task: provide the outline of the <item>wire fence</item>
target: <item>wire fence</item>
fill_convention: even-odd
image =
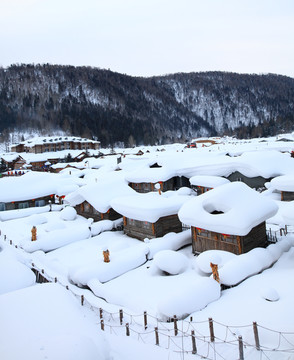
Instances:
[[[181,354],[190,354],[197,355],[201,358],[210,360],[219,360],[229,358],[233,352],[236,358],[243,360],[251,357],[252,352],[258,352],[259,359],[271,359],[272,354],[280,356],[285,356],[285,359],[294,354],[294,332],[287,332],[277,331],[263,326],[255,322],[247,325],[230,326],[214,320],[210,318],[204,321],[194,321],[192,317],[183,320],[179,320],[174,316],[164,321],[146,312],[142,314],[131,314],[121,309],[116,312],[110,312],[100,307],[95,306],[88,298],[87,295],[81,295],[81,289],[71,284],[66,284],[55,277],[50,276],[44,269],[41,269],[32,262],[31,267],[36,275],[36,281],[40,283],[49,282],[56,282],[63,286],[75,296],[83,307],[90,309],[97,317],[97,324],[101,330],[117,336],[129,336],[144,344],[153,344],[162,348]],[[16,247],[11,240],[9,240],[9,244]],[[5,236],[3,240],[7,240]]]

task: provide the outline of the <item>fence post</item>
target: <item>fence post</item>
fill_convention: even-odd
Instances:
[[[103,319],[103,310],[101,307],[99,310],[100,319]]]
[[[147,327],[147,313],[148,312],[144,311],[144,328],[146,331]]]
[[[54,280],[55,282],[56,284],[57,282],[57,278],[56,276]]]
[[[159,346],[159,338],[158,329],[159,328],[155,327],[155,337],[156,343],[155,344]]]
[[[174,335],[177,336],[178,334],[177,319],[176,315],[175,314],[173,318],[174,326]]]
[[[129,323],[126,323],[126,336],[130,336]]]
[[[104,321],[102,318],[101,323],[101,330],[104,331]]]
[[[123,323],[123,311],[121,308],[119,311],[120,323],[121,326]]]
[[[10,245],[12,245],[12,240],[10,240]]]
[[[190,316],[190,322],[193,322],[193,318],[194,317]]]
[[[4,239],[6,242],[6,235],[4,235]]]
[[[83,307],[84,303],[84,295],[81,295],[81,304]]]
[[[260,345],[258,332],[257,323],[255,322],[253,322],[253,327],[255,342],[257,351],[258,350],[260,350]]]
[[[191,331],[192,347],[192,354],[196,354],[197,353],[196,340],[195,335],[195,331],[193,330]]]
[[[244,360],[243,344],[242,336],[238,336],[239,348],[239,360]]]
[[[213,326],[213,322],[212,318],[209,318],[209,323],[210,337],[210,341],[213,342],[215,341],[214,330]]]

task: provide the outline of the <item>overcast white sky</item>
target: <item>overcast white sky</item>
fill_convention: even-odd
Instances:
[[[41,63],[83,65],[89,65],[129,74],[147,76],[179,72],[219,70],[247,73],[276,73],[294,77],[294,0],[0,0],[0,65],[7,66],[13,63]]]

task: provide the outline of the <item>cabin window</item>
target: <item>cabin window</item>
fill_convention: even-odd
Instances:
[[[36,200],[35,203],[35,207],[40,207],[45,206],[45,200],[43,199],[39,200]]]
[[[5,203],[0,203],[0,211],[5,211],[6,210],[6,206]]]
[[[133,219],[128,219],[128,225],[134,226],[135,224],[135,220]]]
[[[221,240],[228,243],[237,244],[237,236],[233,235],[231,235],[221,234]]]
[[[150,187],[149,183],[144,183],[144,188],[145,190],[149,190],[150,188]]]
[[[196,234],[200,236],[209,237],[209,232],[207,230],[199,228],[196,228]]]
[[[27,202],[20,202],[18,205],[18,209],[22,209],[27,208],[29,207],[29,203]]]
[[[152,224],[151,223],[146,221],[142,221],[142,228],[148,230],[152,228]]]

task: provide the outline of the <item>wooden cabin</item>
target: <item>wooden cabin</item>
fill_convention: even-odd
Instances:
[[[265,247],[267,243],[266,228],[265,220],[271,217],[278,211],[278,207],[274,201],[262,195],[241,182],[234,182],[225,184],[194,198],[193,200],[188,203],[183,205],[179,212],[179,217],[182,222],[191,226],[192,240],[192,249],[193,253],[197,254],[207,250],[222,250],[231,252],[237,254],[241,254],[249,251],[257,247]]]
[[[130,187],[139,193],[146,193],[154,191],[157,191],[155,187],[155,184],[159,183],[160,185],[160,190],[163,191],[174,190],[174,178],[172,178],[166,181],[150,182],[130,182],[129,185]]]
[[[182,225],[176,213],[173,215],[165,216],[160,218],[155,222],[144,221],[132,219],[124,216],[123,218],[124,224],[124,233],[129,236],[140,240],[144,240],[146,238],[154,238],[161,237],[170,232],[174,232],[177,233],[182,231]]]
[[[34,199],[30,199],[18,201],[4,202],[0,202],[0,211],[14,210],[35,207],[39,207],[44,206],[49,204],[49,201],[54,202],[54,195],[48,195],[50,196],[46,196]]]
[[[74,207],[78,214],[86,218],[93,218],[95,222],[96,221],[105,220],[115,220],[121,217],[121,215],[111,208],[106,212],[102,213],[95,209],[89,202],[85,201],[75,206]]]
[[[209,250],[221,250],[231,252],[238,255],[249,251],[256,247],[264,247],[267,245],[266,226],[264,222],[254,227],[248,234],[244,236],[219,233],[191,226],[192,240],[192,250],[194,254],[198,254],[204,251]]]
[[[146,238],[154,238],[161,237],[171,232],[177,233],[182,231],[182,224],[177,215],[178,211],[183,204],[191,198],[187,195],[176,195],[167,197],[151,192],[146,194],[137,194],[130,196],[115,198],[111,203],[112,207],[118,212],[123,215],[124,225],[124,233],[129,236],[142,240]]]
[[[276,177],[270,182],[270,188],[274,189],[276,192],[280,192],[281,196],[281,201],[293,201],[294,199],[294,175],[284,175]]]
[[[281,201],[293,201],[294,199],[294,191],[281,191]]]

